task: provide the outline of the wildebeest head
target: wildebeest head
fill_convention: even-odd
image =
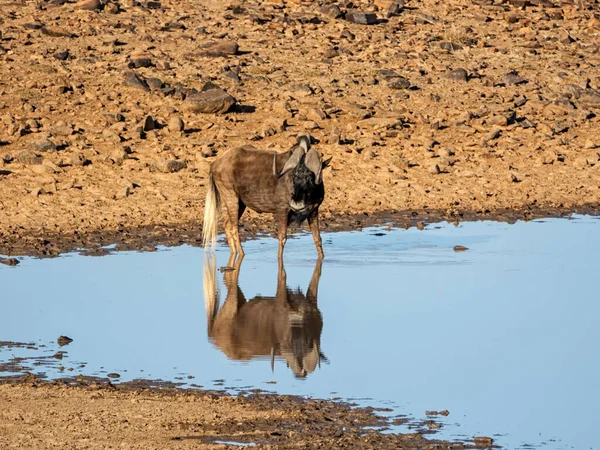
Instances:
[[[318,152],[310,148],[310,136],[306,135],[301,135],[297,137],[297,142],[294,147],[291,155],[285,163],[281,171],[277,172],[275,159],[274,158],[273,171],[275,176],[279,178],[289,171],[297,168],[300,164],[304,164],[314,175],[315,179],[315,184],[319,185],[322,181],[322,170],[328,166],[331,160],[331,158],[323,162]]]

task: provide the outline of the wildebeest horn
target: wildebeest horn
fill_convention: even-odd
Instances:
[[[285,163],[284,166],[280,172],[275,175],[279,178],[290,170],[295,168],[299,163],[301,159],[305,152],[304,146],[298,146],[294,151],[290,157]]]
[[[297,145],[303,147],[305,152],[305,153],[309,151],[310,147],[310,136],[306,135],[301,135],[297,137]]]
[[[310,171],[314,173],[315,177],[315,184],[321,184],[321,178],[322,166],[321,159],[319,155],[316,151],[311,149],[307,153],[305,159],[305,165]]]

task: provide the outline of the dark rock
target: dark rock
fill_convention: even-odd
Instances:
[[[175,94],[176,90],[177,89],[171,86],[167,86],[161,89],[160,88],[161,93],[165,96],[170,96]]]
[[[108,379],[109,378],[113,378],[115,379],[120,378],[120,374],[116,373],[111,373],[107,374]]]
[[[402,76],[393,70],[389,69],[383,69],[378,71],[379,75],[385,80],[388,81],[395,78],[401,77]]]
[[[513,71],[504,75],[503,80],[506,84],[511,85],[518,85],[523,84],[529,82],[526,79],[518,75],[518,73],[514,71]]]
[[[153,77],[145,79],[146,83],[152,91],[156,91],[161,90],[164,86],[164,85],[163,81],[157,78]]]
[[[468,81],[468,72],[463,68],[458,68],[451,71],[447,74],[447,76],[450,80],[466,82]]]
[[[137,88],[149,92],[150,89],[144,78],[132,71],[128,71],[124,73],[124,79],[125,84],[131,87]]]
[[[22,26],[26,29],[33,30],[39,30],[44,27],[44,24],[39,22],[35,22],[31,23],[27,23]]]
[[[350,31],[346,29],[342,31],[340,35],[340,38],[343,38],[347,40],[352,41],[355,39],[355,35]]]
[[[33,141],[29,145],[30,149],[39,151],[44,152],[55,152],[57,149],[56,145],[51,141],[45,137],[41,137]]]
[[[210,114],[214,113],[219,114],[225,113],[236,103],[236,99],[219,87],[215,85],[215,87],[205,90],[191,94],[186,97],[184,105],[188,111],[195,113],[205,113]]]
[[[130,60],[129,67],[132,68],[148,67],[152,66],[152,62],[150,57],[147,55],[135,55],[130,57]]]
[[[42,33],[48,36],[53,37],[75,37],[75,35],[71,33],[58,28],[52,27],[48,28],[50,27],[43,26],[40,30]]]
[[[239,47],[237,43],[233,41],[223,41],[221,42],[210,42],[204,46],[204,54],[207,56],[212,56],[216,57],[218,56],[237,55]]]
[[[29,165],[41,165],[43,161],[42,157],[28,150],[24,150],[15,156],[15,161],[22,164]]]
[[[119,4],[115,2],[109,2],[111,3],[107,3],[104,7],[104,12],[111,14],[118,14],[121,10]]]
[[[64,61],[68,59],[70,55],[69,52],[69,50],[63,50],[65,51],[60,51],[53,54],[53,57],[58,60]]]
[[[143,125],[143,131],[145,132],[153,130],[157,127],[155,121],[152,116],[148,115],[147,115],[144,120]]]
[[[371,25],[377,23],[377,14],[373,13],[358,11],[348,11],[345,16],[345,19],[350,22],[366,25]]]
[[[57,342],[60,347],[70,344],[70,343],[74,340],[66,336],[61,335],[61,336],[58,337]]]
[[[0,257],[0,264],[2,264],[8,266],[17,266],[20,262],[20,261],[14,258],[4,258]]]
[[[403,77],[399,76],[389,80],[388,82],[388,86],[392,89],[406,89],[410,88],[411,84],[410,81]]]

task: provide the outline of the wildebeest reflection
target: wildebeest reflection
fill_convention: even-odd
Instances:
[[[247,301],[238,283],[241,264],[241,257],[235,264],[234,270],[227,270],[223,276],[228,295],[219,310],[219,295],[216,278],[216,261],[209,256],[205,262],[204,273],[204,288],[209,338],[232,360],[248,360],[254,357],[270,355],[272,371],[275,356],[281,356],[296,376],[302,378],[315,370],[316,366],[320,364],[321,358],[326,359],[320,350],[320,337],[323,325],[322,317],[317,305],[318,288],[322,264],[318,260],[305,296],[300,289],[289,289],[286,284],[286,273],[283,264],[279,264],[277,284],[277,291],[275,297],[257,296]]]

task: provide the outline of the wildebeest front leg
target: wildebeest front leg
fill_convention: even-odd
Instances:
[[[283,252],[287,239],[288,216],[286,212],[286,214],[281,214],[277,215],[278,236],[279,246],[278,254],[278,258],[281,264],[283,257]]]
[[[320,235],[318,213],[318,209],[316,209],[309,215],[308,220],[309,226],[311,231],[316,248],[318,253],[319,259],[324,259],[324,254],[322,246],[322,241]]]

